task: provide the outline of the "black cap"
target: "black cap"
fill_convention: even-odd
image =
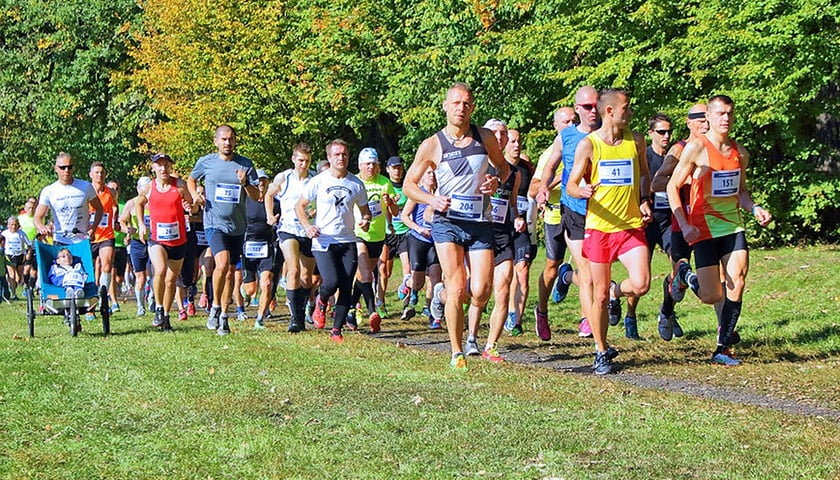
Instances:
[[[403,165],[403,160],[398,156],[391,156],[388,160],[386,165],[387,167],[396,166],[398,165],[401,166]]]
[[[154,163],[164,159],[173,162],[173,160],[167,154],[163,153],[158,153],[154,155],[153,155],[151,159],[152,162]]]

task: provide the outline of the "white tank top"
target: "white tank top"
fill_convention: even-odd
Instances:
[[[292,168],[282,173],[284,177],[284,185],[282,191],[275,195],[275,200],[280,202],[281,212],[279,231],[299,236],[306,236],[306,233],[299,221],[295,211],[295,207],[313,176],[312,172],[307,171],[305,178],[300,179]]]

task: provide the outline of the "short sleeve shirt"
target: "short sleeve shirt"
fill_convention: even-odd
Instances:
[[[55,238],[58,243],[76,243],[82,239],[72,233],[75,228],[79,232],[87,232],[89,228],[89,202],[97,196],[91,183],[79,179],[75,179],[69,186],[56,182],[44,188],[40,194],[39,204],[47,206],[51,210],[55,227]]]
[[[360,227],[356,226],[355,232],[357,237],[362,240],[369,242],[375,242],[382,241],[386,238],[387,222],[387,205],[384,199],[384,195],[388,194],[392,199],[397,195],[392,184],[389,179],[381,175],[377,175],[368,181],[362,180],[367,193],[368,203],[371,213],[371,222],[367,232],[363,231]],[[357,211],[357,220],[361,220],[361,212]]]
[[[253,162],[248,158],[238,155],[229,161],[223,160],[218,153],[213,153],[199,159],[191,172],[190,177],[196,180],[204,180],[205,185],[206,201],[204,212],[204,229],[214,228],[227,235],[244,235],[247,223],[245,207],[245,198],[247,194],[237,177],[236,170],[246,170],[247,180],[251,185],[257,186],[259,182]]]
[[[354,243],[356,237],[354,232],[355,222],[354,207],[368,204],[368,197],[364,185],[355,175],[348,173],[344,178],[337,178],[332,175],[331,170],[327,170],[317,175],[308,183],[303,196],[315,204],[316,209],[315,224],[320,230],[320,235],[312,240],[312,251],[326,251],[331,244],[338,243]]]

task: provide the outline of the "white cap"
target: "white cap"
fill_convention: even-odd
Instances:
[[[144,186],[149,184],[152,181],[150,177],[146,176],[143,176],[138,179],[137,186],[138,189]]]
[[[364,163],[378,163],[379,159],[378,158],[378,154],[375,148],[368,147],[363,149],[362,149],[360,153],[358,162],[360,165]]]

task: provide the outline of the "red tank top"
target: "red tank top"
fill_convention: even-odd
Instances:
[[[151,239],[160,244],[173,247],[182,245],[186,243],[186,236],[185,217],[180,193],[176,185],[169,185],[166,191],[160,192],[157,187],[157,182],[153,181],[150,191],[148,205],[150,214],[151,232]]]

